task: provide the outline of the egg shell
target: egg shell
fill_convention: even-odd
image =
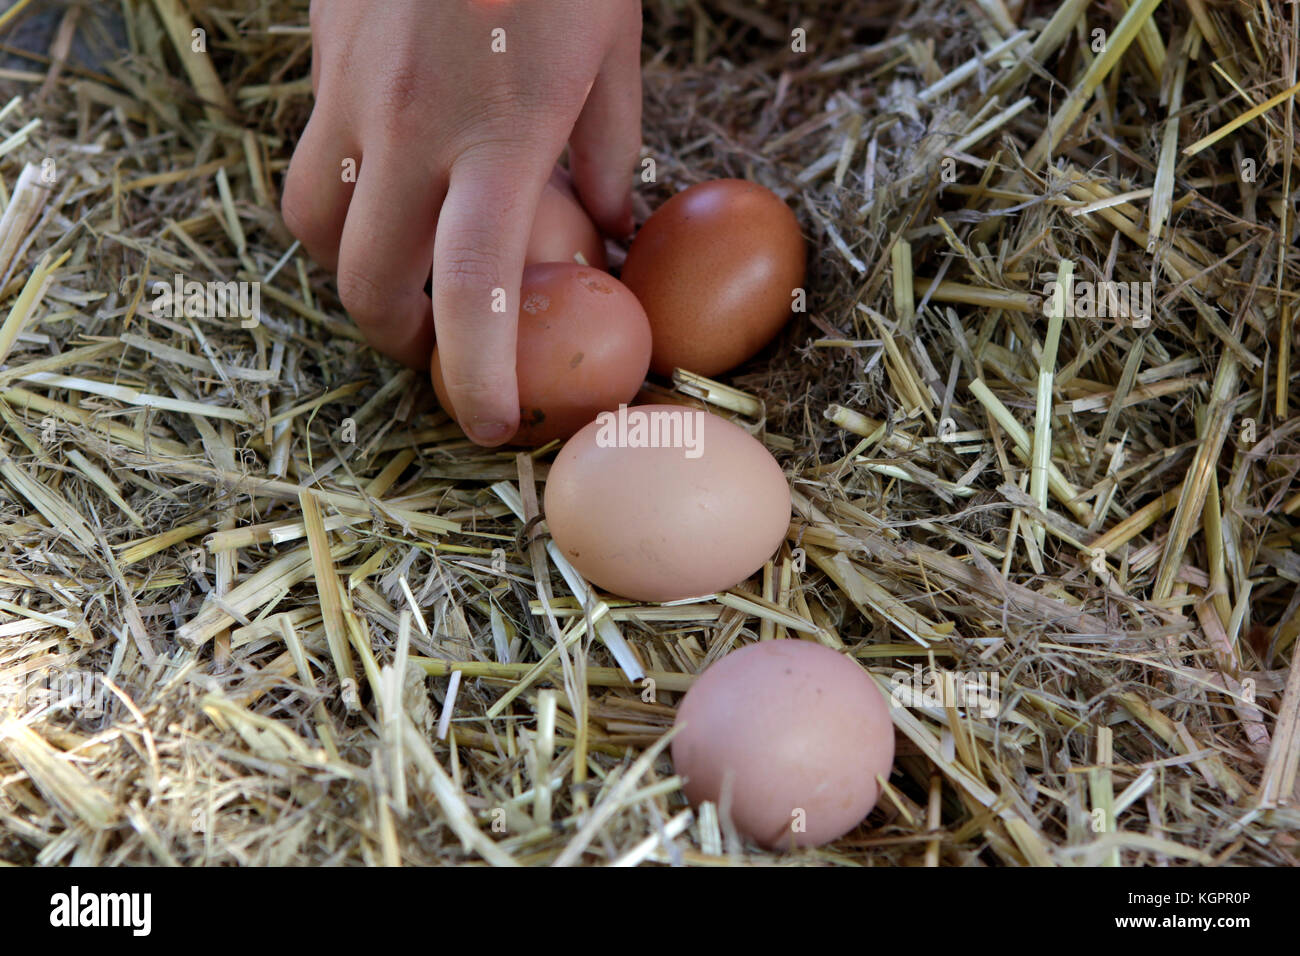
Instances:
[[[768,848],[820,845],[836,839],[860,824],[880,797],[876,775],[887,780],[893,763],[895,741],[888,703],[873,679],[852,658],[814,642],[784,638],[747,645],[719,659],[697,678],[677,709],[676,725],[682,727],[670,746],[674,769],[685,777],[684,792],[693,805],[707,800],[720,804],[726,778],[730,777],[730,815],[738,830]]]
[[[564,446],[550,468],[543,505],[551,535],[566,558],[588,581],[609,592],[639,601],[663,602],[727,590],[749,577],[769,559],[784,539],[790,519],[791,496],[782,470],[762,444],[734,424],[704,411],[676,405],[645,405],[602,416],[575,434]],[[657,432],[665,445],[673,442],[667,427],[676,426],[679,447],[633,447]],[[699,439],[698,456],[687,446]]]
[[[510,441],[515,444],[535,445],[570,436],[604,410],[613,409],[635,397],[648,369],[651,341],[649,324],[639,303],[620,281],[604,272],[574,263],[539,263],[525,269],[521,290],[516,356],[516,369],[520,406],[520,426]],[[431,362],[431,376],[438,401],[453,418],[457,417],[443,378],[439,352],[435,346]]]
[[[603,238],[579,201],[566,171],[556,166],[541,195],[530,234],[525,261],[526,265],[545,262],[574,262],[575,253],[581,253],[589,266],[602,270],[607,269],[607,260]]]
[[[794,291],[804,285],[807,250],[795,214],[779,197],[761,185],[741,180],[727,179],[699,183],[673,196],[652,214],[633,240],[620,276],[645,307],[655,337],[651,369],[667,376],[676,366],[711,377],[742,364],[769,343],[791,316]]]

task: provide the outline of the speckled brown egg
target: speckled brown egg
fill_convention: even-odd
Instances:
[[[873,679],[854,659],[814,642],[788,639],[767,641],[741,647],[712,664],[695,681],[677,709],[676,723],[681,729],[670,746],[675,771],[685,777],[684,792],[694,805],[707,800],[721,805],[725,789],[729,792],[731,818],[739,832],[770,848],[819,845],[836,839],[856,827],[873,808],[881,792],[876,778],[888,779],[896,747],[888,703]]]
[[[737,425],[701,410],[673,405],[645,405],[604,414],[575,434],[562,448],[551,467],[545,489],[544,508],[550,533],[566,558],[590,582],[617,595],[643,601],[661,602],[714,593],[733,587],[762,567],[784,539],[789,523],[792,497],[780,466],[762,444]]]
[[[568,437],[604,411],[631,400],[639,390],[648,368],[651,345],[650,329],[641,305],[621,282],[606,273],[574,263],[552,262],[526,267],[521,288],[516,358],[516,369],[520,406],[520,425],[510,442],[523,445],[538,445],[554,439]],[[438,350],[435,346],[431,362],[432,381],[440,404],[455,419],[456,413],[445,387]]]
[[[724,179],[697,184],[673,196],[648,219],[631,244],[620,278],[642,301],[655,336],[651,367],[657,373],[669,375],[675,366],[713,377],[748,360],[772,340],[791,315],[796,292],[804,283],[806,251],[798,220],[785,202],[763,186],[742,180]]]

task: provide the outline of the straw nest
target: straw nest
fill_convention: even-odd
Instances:
[[[646,4],[644,154],[657,160],[657,182],[639,185],[641,216],[677,189],[709,177],[742,176],[771,186],[796,208],[812,246],[808,307],[776,346],[723,382],[659,381],[647,393],[706,406],[759,434],[787,470],[796,505],[786,548],[749,584],[695,605],[649,608],[590,594],[550,553],[537,499],[551,452],[482,451],[440,413],[422,376],[390,367],[361,344],[327,275],[295,248],[278,216],[278,185],[310,108],[307,0],[58,6],[52,41],[0,76],[0,567],[0,860],[48,864],[631,864],[1295,864],[1300,678],[1291,666],[1299,627],[1299,401],[1294,382],[1298,5],[1119,0],[742,3],[737,0],[655,0]],[[824,848],[771,856],[737,840],[715,809],[688,810],[664,748],[677,701],[701,668],[743,642],[812,639],[852,654],[891,693],[898,673],[931,675],[951,691],[975,674],[997,691],[989,707],[942,696],[891,709],[900,742],[895,774],[866,824]],[[261,321],[155,312],[153,282],[260,281]],[[1090,315],[1083,283],[1150,283],[1150,314]],[[73,42],[103,51],[120,8],[127,46],[88,66],[66,55]],[[43,5],[23,1],[0,17],[6,34]]]

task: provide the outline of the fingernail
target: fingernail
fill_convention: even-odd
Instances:
[[[515,429],[504,423],[498,422],[481,422],[473,424],[469,430],[469,437],[478,444],[487,445],[496,445],[502,443],[512,435]]]

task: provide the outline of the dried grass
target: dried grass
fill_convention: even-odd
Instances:
[[[744,176],[772,186],[795,206],[812,244],[809,310],[769,352],[721,384],[686,375],[647,385],[647,396],[710,406],[759,434],[786,468],[797,503],[787,545],[753,582],[710,600],[650,608],[592,593],[547,542],[537,500],[549,453],[486,452],[467,443],[414,373],[396,371],[358,343],[328,276],[301,255],[278,218],[277,185],[310,107],[306,0],[215,3],[125,0],[130,51],[93,70],[65,58],[72,33],[102,41],[100,14],[70,6],[50,53],[0,77],[0,681],[0,861],[48,864],[792,864],[1005,865],[1296,864],[1300,807],[1300,670],[1290,666],[1300,632],[1299,403],[1294,377],[1297,4],[1209,4],[826,1],[748,5],[731,0],[648,0],[645,145],[659,178],[639,191],[641,217],[676,189],[714,176]],[[830,846],[778,858],[739,843],[713,806],[688,812],[665,752],[676,702],[699,669],[745,641],[802,637],[847,650],[881,681],[913,665],[997,674],[1002,700],[994,717],[955,707],[892,708],[900,743],[895,773],[868,824]],[[178,273],[195,280],[262,282],[261,322],[154,315],[149,287]],[[1046,281],[1154,283],[1150,325],[1043,310]],[[194,21],[208,31],[210,58],[188,51]],[[91,676],[100,714],[66,687]],[[806,27],[808,53],[790,51],[790,30]],[[0,33],[21,21],[23,3],[0,15]]]

